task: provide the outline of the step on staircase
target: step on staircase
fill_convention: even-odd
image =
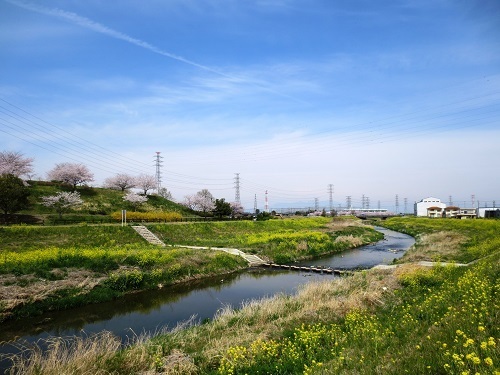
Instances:
[[[144,226],[132,226],[133,229],[147,241],[152,244],[158,245],[164,247],[166,246],[164,242],[163,242],[155,235]]]
[[[266,262],[257,256],[252,254],[247,254],[237,249],[227,248],[212,248],[214,249],[221,250],[231,254],[239,256],[245,259],[249,264],[249,266],[256,266],[261,265],[266,263]]]

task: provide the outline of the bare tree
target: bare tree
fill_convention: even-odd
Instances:
[[[66,183],[72,186],[74,191],[77,185],[87,182],[93,181],[94,175],[86,166],[82,164],[64,163],[60,163],[55,166],[48,174],[49,179]]]
[[[130,203],[131,203],[134,208],[135,209],[143,203],[144,203],[149,199],[145,196],[143,196],[136,193],[130,192],[123,197],[124,200]]]
[[[68,211],[72,208],[76,207],[82,204],[83,202],[78,192],[60,192],[55,195],[42,197],[43,205],[54,208],[61,219],[63,213]]]
[[[158,195],[168,200],[173,201],[174,199],[172,193],[165,188],[160,188],[159,192],[158,190]]]
[[[117,174],[113,177],[110,177],[105,179],[104,184],[105,187],[113,189],[119,189],[123,192],[127,189],[132,188],[136,186],[136,180],[134,177],[127,174]]]
[[[32,164],[34,160],[33,158],[25,158],[23,154],[19,152],[5,151],[0,152],[0,175],[4,175],[9,174],[19,177],[25,175],[33,173],[33,166]]]
[[[155,177],[151,175],[142,174],[135,178],[136,187],[144,191],[144,195],[148,195],[147,194],[148,191],[156,188],[157,182]]]

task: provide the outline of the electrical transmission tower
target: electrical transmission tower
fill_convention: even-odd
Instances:
[[[404,214],[408,213],[407,212],[407,210],[408,198],[404,198]]]
[[[451,194],[449,197],[449,206],[453,206],[453,202]]]
[[[265,212],[269,212],[268,196],[268,192],[266,189],[265,194]]]
[[[399,212],[399,197],[397,193],[395,196],[395,209],[397,215]]]
[[[472,208],[476,207],[475,206],[475,195],[473,195],[475,194],[471,195],[471,198]]]
[[[365,196],[363,193],[361,201],[362,203],[362,209],[363,209],[367,208],[365,206]]]
[[[315,204],[315,211],[319,211],[319,200],[318,198],[314,198]]]
[[[240,182],[239,173],[235,173],[235,202],[240,203],[241,203],[240,196]]]
[[[351,196],[346,196],[346,209],[350,210],[351,208],[351,203],[352,201]]]
[[[163,157],[161,155],[160,157],[160,152],[156,152],[155,163],[156,171],[155,176],[156,182],[156,186],[157,192],[159,192],[161,188],[161,167],[163,162],[162,161]]]
[[[333,184],[329,184],[328,186],[329,198],[329,207],[331,213],[333,210],[333,191],[334,187]]]
[[[257,194],[255,194],[254,201],[254,213],[257,214]]]

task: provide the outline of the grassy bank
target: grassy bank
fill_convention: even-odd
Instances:
[[[486,256],[468,267],[440,266],[425,268],[405,263],[394,269],[361,271],[350,277],[306,285],[294,296],[280,295],[259,301],[248,302],[238,310],[226,308],[211,323],[191,326],[187,324],[179,329],[150,338],[142,338],[128,349],[120,350],[117,339],[106,333],[90,339],[78,339],[64,345],[58,344],[45,357],[35,350],[30,361],[19,360],[12,373],[110,373],[131,374],[135,373],[200,374],[396,374],[499,374],[499,310],[499,248],[495,245],[500,237],[500,222],[479,221],[425,220],[396,218],[388,221],[387,226],[401,228],[417,236],[417,244],[407,257],[431,260],[436,254],[428,249],[446,249],[447,236],[431,236],[443,232],[464,237],[449,250],[443,250],[449,260],[477,259],[474,256]]]
[[[167,243],[214,247],[234,247],[249,253],[254,253],[279,263],[285,263],[341,251],[377,241],[383,238],[381,234],[368,227],[362,225],[356,220],[339,218],[335,219],[319,217],[317,218],[304,218],[280,220],[201,223],[164,225],[153,225],[149,228]]]
[[[152,289],[193,279],[236,271],[248,266],[243,259],[220,251],[201,250],[171,247],[163,248],[148,244],[129,227],[111,226],[82,226],[43,227],[15,226],[0,228],[2,242],[0,253],[0,321],[43,313],[52,310],[60,310],[92,303],[111,300],[131,291]],[[256,222],[191,223],[154,225],[150,228],[161,236],[170,236],[176,243],[190,245],[243,247],[271,260],[283,262],[331,252],[339,251],[378,239],[380,235],[369,228],[360,226],[355,222],[342,220],[332,223],[332,219],[311,219]]]

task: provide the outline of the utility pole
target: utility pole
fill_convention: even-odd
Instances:
[[[155,178],[156,180],[156,186],[157,192],[159,192],[161,188],[161,171],[162,161],[163,157],[160,156],[160,152],[156,152],[155,162],[156,170]]]
[[[333,210],[333,194],[334,186],[333,184],[329,184],[328,186],[329,198],[329,207],[331,213]]]
[[[268,198],[268,192],[266,189],[265,194],[265,212],[268,212],[269,211]]]
[[[240,182],[239,173],[235,173],[235,202],[240,203],[241,203],[240,196]]]

